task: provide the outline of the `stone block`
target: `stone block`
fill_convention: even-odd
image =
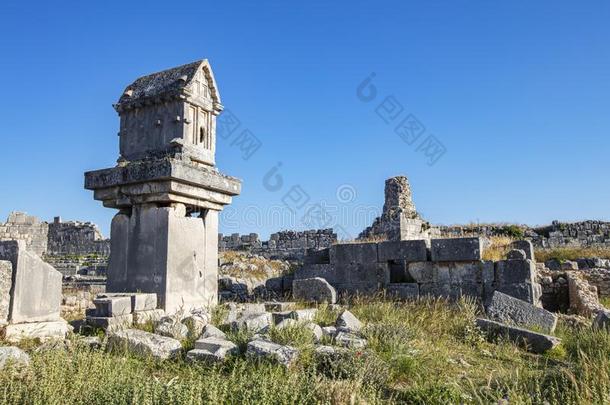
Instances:
[[[479,328],[487,333],[491,337],[501,337],[506,338],[534,353],[540,354],[552,349],[560,344],[561,340],[553,336],[535,332],[514,326],[511,326],[487,319],[477,318],[476,323]]]
[[[104,330],[109,331],[124,329],[129,328],[133,325],[133,314],[128,314],[111,317],[86,317],[87,324],[91,326],[100,328]]]
[[[294,299],[300,301],[321,303],[325,302],[331,304],[336,304],[337,296],[335,289],[323,278],[315,277],[317,278],[301,279],[297,279],[293,281],[292,292]]]
[[[353,332],[359,332],[363,327],[362,323],[348,310],[344,310],[338,317],[335,325],[338,330],[343,330]]]
[[[435,281],[435,270],[434,263],[430,262],[416,262],[407,264],[407,269],[408,273],[413,280],[418,283],[431,283]]]
[[[378,262],[378,243],[349,243],[347,244],[336,244],[330,247],[329,255],[331,264],[370,264]]]
[[[265,305],[265,310],[269,312],[280,312],[294,310],[296,304],[293,302],[267,302],[263,304]]]
[[[199,339],[193,344],[195,349],[208,351],[214,353],[220,353],[224,355],[229,354],[234,354],[238,352],[238,347],[232,342],[226,339],[214,337],[205,338]]]
[[[202,339],[207,338],[211,338],[226,339],[226,334],[211,324],[209,324],[204,327],[202,331],[202,335],[199,337]]]
[[[62,274],[52,267],[35,254],[26,250],[24,241],[6,241],[0,243],[0,260],[6,260],[11,262],[13,271],[12,283],[11,306],[9,317],[11,323],[56,321],[60,320],[60,312],[62,296]]]
[[[487,307],[487,315],[491,318],[502,323],[515,325],[528,328],[535,328],[550,333],[554,332],[557,322],[557,316],[550,312],[542,308],[537,307],[525,301],[510,296],[499,291],[495,291],[492,296],[491,301]]]
[[[505,260],[496,262],[495,269],[495,281],[497,285],[513,284],[518,283],[533,283],[535,280],[536,269],[535,262],[528,260]]]
[[[527,302],[532,304],[536,304],[539,301],[541,293],[537,288],[538,284],[526,283],[515,283],[513,284],[502,284],[495,287],[496,290],[513,297]]]
[[[318,310],[315,308],[311,308],[307,309],[303,309],[295,310],[290,313],[290,318],[291,318],[300,322],[307,322],[312,321],[314,320]]]
[[[526,260],[527,258],[526,253],[524,250],[518,249],[512,249],[507,253],[506,258],[509,260]]]
[[[255,333],[271,325],[273,321],[273,316],[269,313],[266,312],[262,313],[249,313],[242,316],[231,323],[232,330],[246,329]]]
[[[335,266],[331,264],[305,264],[296,270],[294,274],[294,279],[305,279],[319,277],[323,278],[333,285],[337,280],[337,275],[335,270]]]
[[[386,286],[386,291],[388,296],[393,298],[404,299],[415,299],[419,297],[419,285],[416,283],[391,283]]]
[[[0,263],[0,326],[8,323],[10,311],[10,292],[12,284],[12,265],[10,261],[1,260]]]
[[[159,359],[167,359],[179,357],[182,347],[179,341],[175,339],[135,329],[126,329],[112,332],[108,336],[107,348],[110,350],[117,349],[125,349],[141,356],[158,358]]]
[[[187,338],[189,334],[189,330],[187,326],[180,322],[176,319],[166,317],[162,319],[155,325],[154,332],[159,335],[172,338],[179,340],[183,340]]]
[[[110,296],[102,295],[94,299],[93,302],[96,308],[96,317],[109,317],[125,315],[132,313],[132,300],[130,296]]]
[[[253,358],[264,359],[276,362],[286,367],[288,367],[297,359],[299,354],[298,350],[290,346],[284,346],[264,340],[254,340],[248,343],[247,347],[246,356]]]
[[[594,329],[605,329],[609,331],[610,331],[610,310],[602,310],[597,313],[597,314],[594,319],[592,325]]]
[[[352,333],[343,331],[339,331],[335,336],[334,340],[337,345],[349,348],[356,349],[363,348],[367,345],[367,341]]]
[[[535,260],[534,248],[532,242],[528,240],[517,240],[519,241],[514,241],[511,245],[513,249],[517,249],[525,251],[526,259],[531,260]]]
[[[143,325],[149,322],[153,322],[154,323],[158,321],[165,316],[165,311],[161,309],[154,309],[152,310],[137,311],[133,312],[133,321],[134,325]]]
[[[431,241],[431,260],[436,262],[451,261],[478,261],[482,259],[482,250],[481,239],[478,237],[470,237],[466,238],[432,239]]]
[[[400,241],[390,241],[380,242],[378,245],[378,262],[396,261],[419,262],[423,262],[427,260],[427,251],[426,242],[423,240],[404,240]]]
[[[20,349],[16,347],[12,347],[0,347],[0,370],[3,370],[6,366],[11,365],[19,367],[22,366],[28,366],[30,363],[30,359],[29,355]]]
[[[324,249],[308,249],[306,254],[304,258],[304,264],[330,264],[330,251],[329,247]]]
[[[61,319],[58,321],[10,324],[4,328],[5,339],[10,342],[18,342],[23,339],[40,339],[41,341],[57,339],[63,340],[69,332],[70,332],[74,329],[65,320]]]

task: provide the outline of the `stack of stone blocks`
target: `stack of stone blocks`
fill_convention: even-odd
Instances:
[[[17,341],[23,338],[37,338],[44,339],[56,337],[63,338],[72,329],[60,316],[60,310],[62,295],[62,275],[34,253],[26,249],[26,243],[22,240],[0,242],[0,326],[3,330],[4,337],[10,341]]]
[[[529,259],[525,252],[518,258],[495,262],[482,260],[482,242],[480,238],[454,238],[446,239],[389,241],[373,243],[336,244],[328,249],[328,255],[323,251],[312,253],[307,257],[306,264],[295,273],[295,280],[319,277],[326,279],[340,293],[354,294],[358,293],[371,294],[385,289],[387,293],[402,299],[414,298],[427,295],[436,297],[457,298],[461,296],[473,297],[487,303],[494,291],[499,291],[528,302],[539,305],[541,290],[535,279],[535,265],[531,258],[533,253],[529,250]]]
[[[157,295],[153,293],[105,293],[97,296],[93,301],[95,308],[86,311],[86,319],[88,325],[106,330],[112,330],[128,328],[135,324],[144,324],[149,321],[157,321],[164,315],[164,311],[157,308]]]

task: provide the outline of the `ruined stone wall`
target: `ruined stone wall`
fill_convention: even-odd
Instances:
[[[295,272],[294,280],[318,277],[326,279],[339,293],[356,294],[373,294],[385,290],[388,294],[404,298],[415,298],[419,296],[429,296],[450,298],[454,299],[463,296],[473,297],[482,302],[487,302],[494,291],[499,291],[534,304],[539,305],[541,289],[535,278],[536,271],[534,262],[526,259],[503,260],[496,262],[482,260],[482,242],[480,238],[455,238],[449,239],[390,241],[375,243],[335,244],[327,252],[321,251],[311,252],[306,258],[306,264]]]
[[[324,229],[320,230],[294,231],[282,231],[271,235],[269,241],[261,241],[258,235],[253,233],[248,235],[233,234],[230,236],[224,236],[219,233],[219,251],[234,250],[245,251],[260,255],[267,258],[280,259],[303,260],[308,250],[311,249],[317,250],[327,248],[337,241],[337,236],[332,229]]]
[[[48,224],[42,221],[38,218],[34,216],[30,216],[22,212],[13,212],[9,214],[7,221],[4,224],[0,224],[0,241],[21,240],[25,242],[27,249],[40,256],[47,251],[48,235]]]
[[[571,247],[575,248],[590,247],[610,247],[610,222],[596,221],[586,221],[574,223],[565,223],[554,220],[551,225],[540,227],[530,227],[526,225],[515,225],[493,224],[444,226],[439,227],[442,237],[454,237],[477,236],[485,237],[500,236],[508,236],[518,238],[527,238],[538,248],[548,248]]]
[[[88,222],[79,222],[77,221],[63,222],[57,217],[54,222],[48,225],[48,234],[47,253],[50,255],[84,255],[94,253],[107,257],[110,253],[110,243],[109,239],[104,239],[98,228],[95,224]]]

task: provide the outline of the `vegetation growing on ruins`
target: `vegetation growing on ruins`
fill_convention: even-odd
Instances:
[[[565,248],[543,249],[537,249],[535,252],[536,261],[540,262],[544,262],[551,259],[556,259],[561,261],[568,260],[574,260],[582,258],[590,258],[594,257],[606,259],[610,259],[610,248],[606,247],[580,247],[576,248]]]
[[[561,346],[545,356],[533,355],[507,342],[488,343],[473,322],[479,308],[471,302],[463,301],[454,304],[432,299],[399,304],[376,296],[376,298],[354,298],[351,309],[367,325],[364,331],[369,347],[352,351],[333,361],[316,359],[311,348],[313,343],[297,327],[271,333],[273,339],[292,342],[303,352],[297,364],[286,370],[280,366],[237,357],[220,366],[189,364],[182,360],[160,361],[139,358],[124,352],[108,353],[79,346],[75,340],[69,350],[58,349],[36,350],[28,346],[33,363],[26,369],[8,369],[0,373],[0,403],[139,403],[257,403],[265,404],[328,403],[408,403],[423,404],[470,403],[497,403],[502,397],[513,403],[607,403],[610,399],[610,333],[560,324],[556,334],[564,339]],[[328,306],[321,306],[316,321],[329,325],[336,315]],[[244,331],[230,336],[238,342],[248,339]]]

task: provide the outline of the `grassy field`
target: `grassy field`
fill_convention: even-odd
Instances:
[[[349,352],[333,362],[314,357],[311,338],[297,329],[271,333],[277,342],[292,342],[303,351],[298,363],[287,370],[279,366],[240,357],[233,358],[221,366],[192,365],[181,360],[159,361],[134,357],[126,353],[87,349],[74,344],[72,350],[29,351],[33,361],[28,369],[8,369],[0,373],[0,403],[21,404],[161,404],[171,403],[276,404],[350,404],[401,403],[424,404],[495,403],[504,398],[512,403],[588,404],[610,402],[610,334],[604,331],[576,330],[560,324],[557,333],[564,341],[559,348],[543,356],[532,355],[507,342],[488,343],[472,323],[479,308],[465,300],[454,305],[441,300],[424,300],[407,303],[394,303],[389,301],[356,299],[352,303],[352,311],[366,323],[365,334],[369,342],[368,349]],[[331,324],[337,314],[321,306],[317,321],[322,324]],[[242,332],[230,336],[242,346],[250,336]]]

